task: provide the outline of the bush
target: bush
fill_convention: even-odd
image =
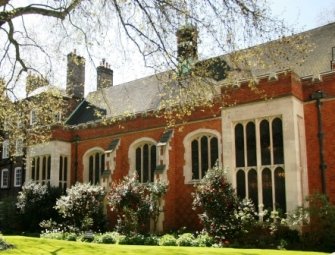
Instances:
[[[167,185],[159,182],[153,183],[140,183],[135,175],[132,177],[126,177],[120,182],[114,182],[108,197],[108,201],[112,211],[117,212],[117,231],[124,234],[131,235],[148,232],[148,225],[151,218],[154,223],[154,227],[156,226],[159,215],[161,212],[161,206],[160,204],[162,196],[166,193]]]
[[[88,183],[77,183],[70,188],[66,190],[66,195],[60,197],[57,201],[55,207],[60,215],[64,218],[67,228],[78,232],[90,230],[94,230],[99,231],[104,230],[105,224],[105,217],[103,213],[103,201],[105,194],[104,189],[100,186],[92,185]]]
[[[114,236],[110,234],[106,233],[107,234],[103,234],[101,238],[101,242],[105,244],[115,244],[116,242],[116,240]]]
[[[21,217],[23,215],[20,215],[16,206],[16,196],[9,196],[1,199],[0,206],[0,225],[1,233],[4,234],[16,234],[22,232],[23,228],[22,230]]]
[[[196,237],[195,241],[195,245],[193,246],[206,247],[210,247],[214,244],[214,240],[211,236],[207,235],[209,234],[204,232],[200,234]]]
[[[288,217],[288,222],[293,226],[298,226],[302,229],[301,240],[303,249],[323,251],[330,252],[335,250],[335,205],[331,204],[328,200],[326,196],[321,194],[313,194],[306,199],[309,203],[309,207],[301,207],[297,208],[295,212]]]
[[[166,234],[162,236],[159,241],[159,245],[162,246],[175,246],[177,245],[177,241],[175,237],[174,236],[169,234]]]
[[[70,233],[66,236],[66,240],[69,241],[76,241],[77,239],[77,235],[74,233]]]
[[[199,209],[203,211],[203,213],[199,215],[200,219],[204,226],[205,231],[219,242],[222,243],[227,240],[232,240],[239,234],[241,227],[241,222],[236,215],[237,210],[238,212],[239,201],[230,183],[226,179],[224,170],[217,167],[213,167],[215,168],[208,170],[205,176],[195,188],[194,199],[193,204],[195,209]]]
[[[40,222],[51,218],[55,220],[59,220],[59,216],[57,212],[54,207],[56,200],[60,197],[62,192],[61,189],[31,182],[27,182],[22,187],[22,191],[18,193],[16,205],[21,215],[20,220],[24,231],[35,232],[40,232],[41,229],[39,225]]]
[[[136,235],[127,236],[123,236],[120,238],[118,243],[122,245],[144,245],[145,241],[145,236],[140,234],[134,234]]]
[[[194,234],[189,233],[185,233],[181,235],[180,235],[177,240],[176,242],[178,246],[194,246],[195,238],[193,235]]]

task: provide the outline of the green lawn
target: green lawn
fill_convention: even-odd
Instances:
[[[139,246],[117,245],[97,244],[93,244],[45,239],[16,236],[6,236],[5,240],[10,243],[16,245],[15,249],[0,252],[1,255],[6,254],[38,255],[42,254],[59,255],[66,255],[70,254],[77,255],[106,255],[110,254],[115,255],[189,255],[215,255],[219,254],[228,255],[288,255],[297,255],[301,254],[312,255],[325,254],[327,253],[315,252],[287,251],[277,250],[244,249],[224,248],[208,248],[186,247],[173,247]]]

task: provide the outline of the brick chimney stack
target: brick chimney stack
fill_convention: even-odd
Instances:
[[[113,71],[110,67],[109,63],[104,60],[106,59],[102,59],[102,63],[101,61],[100,66],[97,67],[97,88],[98,90],[109,87],[113,86]]]
[[[177,58],[179,63],[186,61],[194,63],[198,60],[197,44],[198,34],[197,28],[192,25],[186,25],[178,30],[176,33],[177,39],[177,54],[178,54]]]
[[[85,58],[76,54],[76,50],[74,50],[74,51],[68,54],[67,57],[67,80],[66,91],[69,96],[72,96],[76,98],[82,98],[84,97],[85,75]]]

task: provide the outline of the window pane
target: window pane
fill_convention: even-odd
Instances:
[[[148,144],[145,144],[143,147],[143,182],[148,182],[149,178],[149,148]]]
[[[35,180],[35,158],[33,158],[32,161],[31,175],[31,179],[34,180]]]
[[[67,167],[68,164],[67,157],[64,157],[64,172],[63,179],[66,183],[67,179],[67,171],[68,165]]]
[[[271,211],[273,210],[273,206],[272,191],[272,180],[271,173],[270,169],[267,168],[262,171],[262,187],[263,199],[264,209],[267,209]]]
[[[267,120],[263,120],[260,124],[260,135],[261,153],[261,157],[262,165],[270,165],[271,163],[270,144],[270,134],[269,123]]]
[[[256,170],[252,169],[248,172],[248,185],[249,199],[251,199],[252,200],[254,204],[256,209],[258,210],[258,187],[257,178],[257,174]]]
[[[157,146],[153,145],[151,147],[151,158],[150,156],[151,162],[151,170],[150,181],[153,182],[154,180],[154,174],[156,167],[156,147]]]
[[[273,146],[273,150],[274,164],[283,164],[284,162],[283,142],[282,122],[281,119],[277,118],[273,120],[272,125]]]
[[[93,176],[94,166],[94,160],[93,156],[90,156],[89,159],[89,182],[92,184],[94,184]]]
[[[140,147],[136,149],[136,169],[139,180],[140,181],[142,181],[141,168],[142,170],[141,161],[141,157],[142,157],[141,153],[141,149]]]
[[[282,167],[278,167],[275,171],[275,195],[276,209],[279,210],[284,213],[286,212],[286,201],[285,182],[285,172]]]
[[[198,142],[197,140],[193,140],[191,145],[192,155],[192,179],[199,179],[199,149]]]
[[[201,139],[201,177],[205,176],[206,173],[209,167],[209,163],[208,146],[208,138],[207,136],[203,136]]]
[[[243,167],[245,166],[244,157],[244,142],[243,125],[241,124],[237,124],[235,127],[235,147],[236,163],[236,167]]]
[[[64,157],[60,156],[59,165],[59,179],[60,181],[64,178],[62,177],[63,171],[63,158]]]
[[[256,140],[255,129],[255,125],[253,122],[249,122],[246,127],[247,143],[247,162],[248,166],[256,166]]]
[[[45,180],[46,178],[46,156],[44,156],[42,162],[42,180]]]
[[[211,164],[211,168],[213,168],[216,163],[218,159],[218,139],[215,137],[213,137],[210,141],[210,152]]]
[[[246,197],[245,180],[245,174],[243,170],[239,170],[237,173],[237,196],[242,199],[244,199]]]
[[[105,156],[102,152],[101,157],[100,171],[101,175],[105,169]]]
[[[47,161],[47,179],[50,180],[51,174],[51,156],[48,156]]]
[[[41,158],[37,157],[36,164],[36,180],[39,181],[40,169],[40,159]]]
[[[94,178],[95,176],[94,181],[95,179],[94,184],[100,183],[99,182],[100,173],[99,175],[100,169],[100,153],[96,153],[95,158],[95,163],[94,176],[95,174]]]

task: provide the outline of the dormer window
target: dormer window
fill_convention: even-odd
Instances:
[[[9,157],[9,140],[4,140],[2,146],[2,159],[10,158]]]
[[[30,115],[30,125],[33,126],[37,123],[37,114],[35,110],[31,110]]]

